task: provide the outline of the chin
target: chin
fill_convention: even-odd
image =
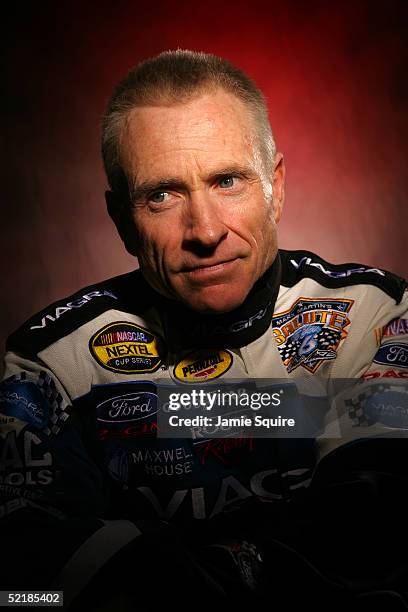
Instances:
[[[249,292],[250,288],[246,289],[241,288],[243,287],[235,288],[229,285],[215,285],[217,286],[207,287],[198,292],[191,292],[190,294],[180,297],[184,303],[197,312],[204,314],[220,314],[232,311],[240,306],[244,301]]]

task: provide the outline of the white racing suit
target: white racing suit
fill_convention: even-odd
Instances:
[[[138,270],[82,290],[35,315],[8,339],[4,380],[0,388],[0,512],[4,534],[3,559],[8,562],[1,587],[26,589],[63,585],[70,604],[90,580],[114,564],[113,560],[144,533],[153,533],[158,551],[168,537],[166,569],[156,577],[159,585],[173,560],[178,540],[195,539],[204,545],[215,542],[210,566],[221,550],[227,550],[246,585],[256,591],[257,570],[250,563],[280,556],[280,568],[293,568],[293,560],[282,560],[288,550],[297,550],[301,560],[297,578],[306,590],[312,582],[309,563],[328,565],[336,581],[366,595],[375,587],[390,590],[387,571],[406,567],[404,554],[376,575],[372,566],[365,570],[367,550],[384,526],[373,532],[374,503],[401,504],[408,487],[405,441],[400,435],[408,426],[407,386],[408,370],[408,298],[405,281],[383,270],[357,264],[333,265],[306,251],[280,251],[273,265],[255,285],[243,305],[229,314],[201,317],[179,303],[165,299],[152,290]],[[369,381],[355,392],[341,391],[325,412],[326,425],[315,438],[283,439],[206,438],[205,428],[193,439],[162,439],[157,437],[156,404],[158,386],[175,380],[190,389],[194,383],[272,379],[312,382],[320,396],[340,380]],[[193,584],[198,572],[208,588],[219,589],[206,569],[192,570],[187,551],[180,580]],[[260,582],[259,592],[265,593],[272,579],[269,571]],[[147,545],[149,562],[155,564],[160,553]],[[168,525],[177,526],[171,536],[157,536]],[[262,556],[255,548],[271,539]],[[339,560],[343,553],[350,557],[345,567]],[[396,587],[398,603],[404,588]],[[282,569],[276,583],[285,582]],[[347,552],[340,547],[348,536]],[[312,535],[305,537],[304,522]],[[371,507],[372,518],[363,514]],[[171,598],[169,579],[165,585]]]

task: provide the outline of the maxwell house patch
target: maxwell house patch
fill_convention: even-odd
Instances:
[[[225,350],[207,350],[196,351],[177,363],[174,369],[174,376],[179,380],[184,382],[193,383],[202,382],[220,377],[230,368],[233,360],[231,353]]]
[[[149,331],[135,324],[128,322],[115,322],[104,327],[91,337],[89,344],[91,354],[102,367],[112,371],[128,374],[153,372],[157,370],[162,362],[160,340]]]
[[[351,322],[347,315],[355,301],[347,299],[334,300],[324,298],[319,300],[300,297],[287,311],[275,314],[272,319],[272,326],[279,352],[289,373],[300,366],[314,374],[324,361],[336,359],[337,349],[341,340],[347,336],[346,326]]]

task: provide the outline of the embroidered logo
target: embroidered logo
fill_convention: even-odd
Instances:
[[[231,366],[233,360],[232,355],[228,350],[201,350],[189,355],[177,363],[174,369],[174,377],[183,382],[194,383],[202,382],[222,376]]]
[[[112,371],[127,374],[136,374],[156,371],[162,363],[160,339],[147,330],[131,322],[123,321],[110,324],[97,331],[92,337],[89,343],[90,352],[97,362],[103,367]]]
[[[345,338],[347,334],[346,328],[349,324],[350,320],[347,315],[353,304],[353,300],[345,299],[336,300],[330,299],[310,299],[301,297],[285,312],[275,314],[272,319],[272,326],[279,352],[289,373],[300,366],[312,373],[316,372],[324,361],[336,359],[337,350],[341,340]]]

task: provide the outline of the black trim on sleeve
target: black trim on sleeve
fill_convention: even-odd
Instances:
[[[146,282],[139,270],[131,272],[84,288],[72,295],[56,302],[47,307],[29,319],[8,338],[6,344],[6,350],[15,352],[31,358],[58,340],[68,335],[80,327],[98,316],[111,309],[115,309],[134,314],[142,314],[155,300],[155,293]]]
[[[405,279],[382,269],[356,263],[333,264],[308,251],[298,250],[294,251],[280,250],[282,262],[282,285],[291,287],[304,278],[310,278],[329,288],[337,288],[361,284],[367,284],[376,286],[396,301],[397,305],[401,300],[407,285]]]

